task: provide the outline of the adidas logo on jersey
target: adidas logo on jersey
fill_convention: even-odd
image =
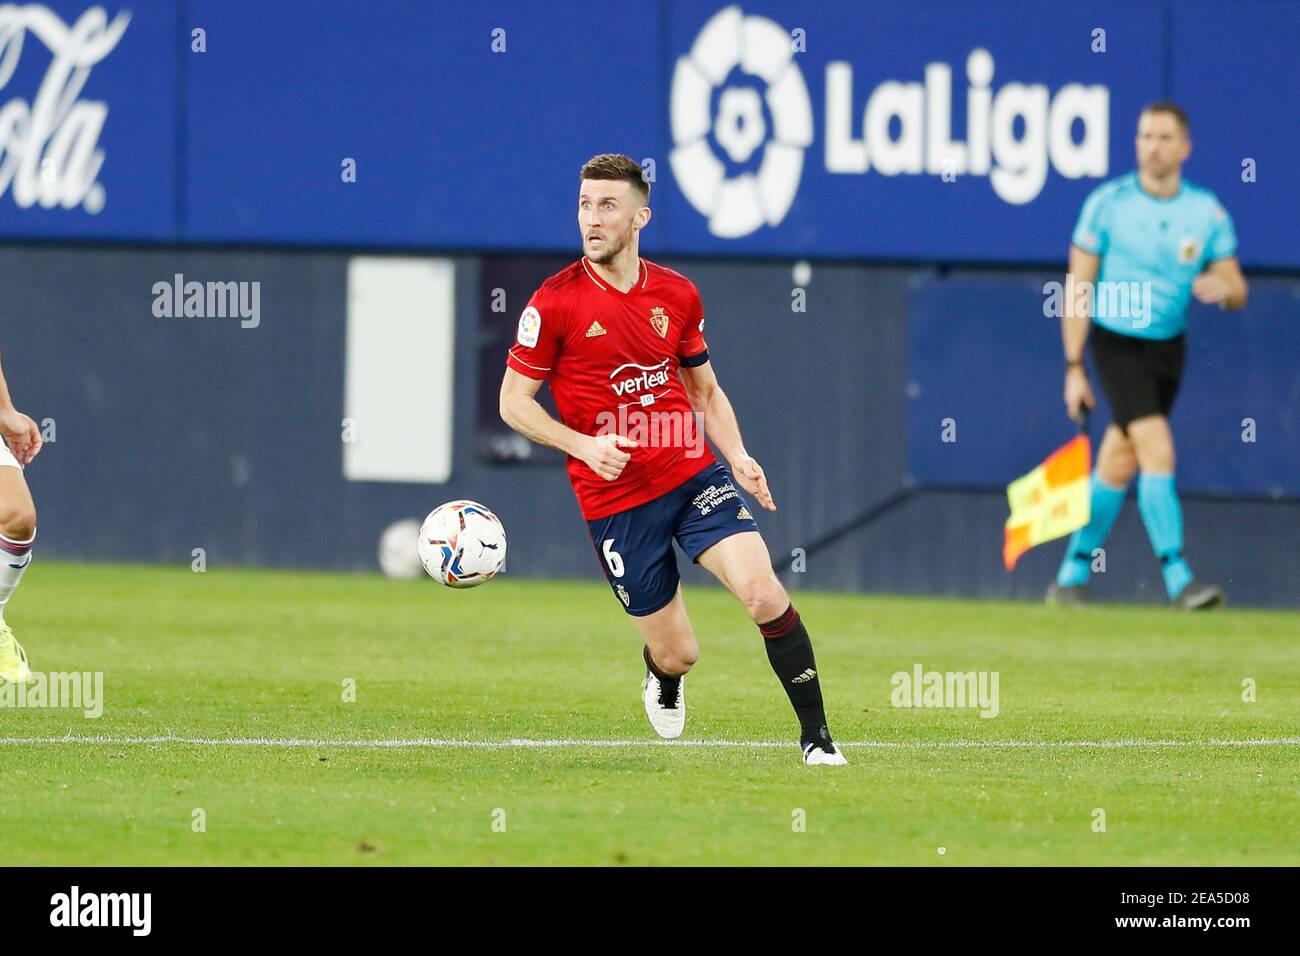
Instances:
[[[798,684],[807,682],[813,679],[818,675],[814,668],[808,668],[801,674],[791,679],[791,684]]]
[[[745,505],[742,505],[737,514],[737,520],[753,520],[751,514]]]
[[[598,321],[593,320],[584,337],[593,337],[607,334],[605,329],[600,324]]]

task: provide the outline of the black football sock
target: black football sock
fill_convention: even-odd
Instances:
[[[799,615],[791,604],[784,613],[773,621],[758,625],[763,637],[769,661],[788,696],[800,723],[802,743],[821,741],[821,733],[827,723],[811,642]]]

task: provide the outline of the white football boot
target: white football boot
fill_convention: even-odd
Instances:
[[[807,765],[823,765],[834,766],[847,765],[847,761],[841,749],[834,745],[826,728],[822,727],[818,732],[817,739],[806,741],[802,744],[803,762]]]
[[[652,727],[661,738],[672,739],[679,737],[683,732],[686,713],[684,695],[684,675],[670,682],[661,682],[648,668],[643,686],[643,699],[646,713]]]

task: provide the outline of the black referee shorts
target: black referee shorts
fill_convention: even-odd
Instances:
[[[1132,421],[1151,415],[1169,416],[1179,388],[1185,361],[1185,335],[1163,340],[1117,334],[1095,323],[1089,332],[1093,359],[1103,389],[1111,408],[1114,422],[1127,434],[1127,427]]]

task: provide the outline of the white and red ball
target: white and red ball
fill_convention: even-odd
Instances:
[[[475,587],[489,580],[502,569],[506,555],[506,535],[501,520],[482,504],[468,500],[457,500],[440,505],[427,516],[420,529],[418,544],[419,557],[427,573],[442,584],[455,588]]]
[[[382,571],[388,577],[398,579],[417,579],[421,573],[422,563],[418,549],[418,542],[420,531],[420,522],[416,519],[403,519],[388,526],[381,537],[378,549],[378,561]]]

